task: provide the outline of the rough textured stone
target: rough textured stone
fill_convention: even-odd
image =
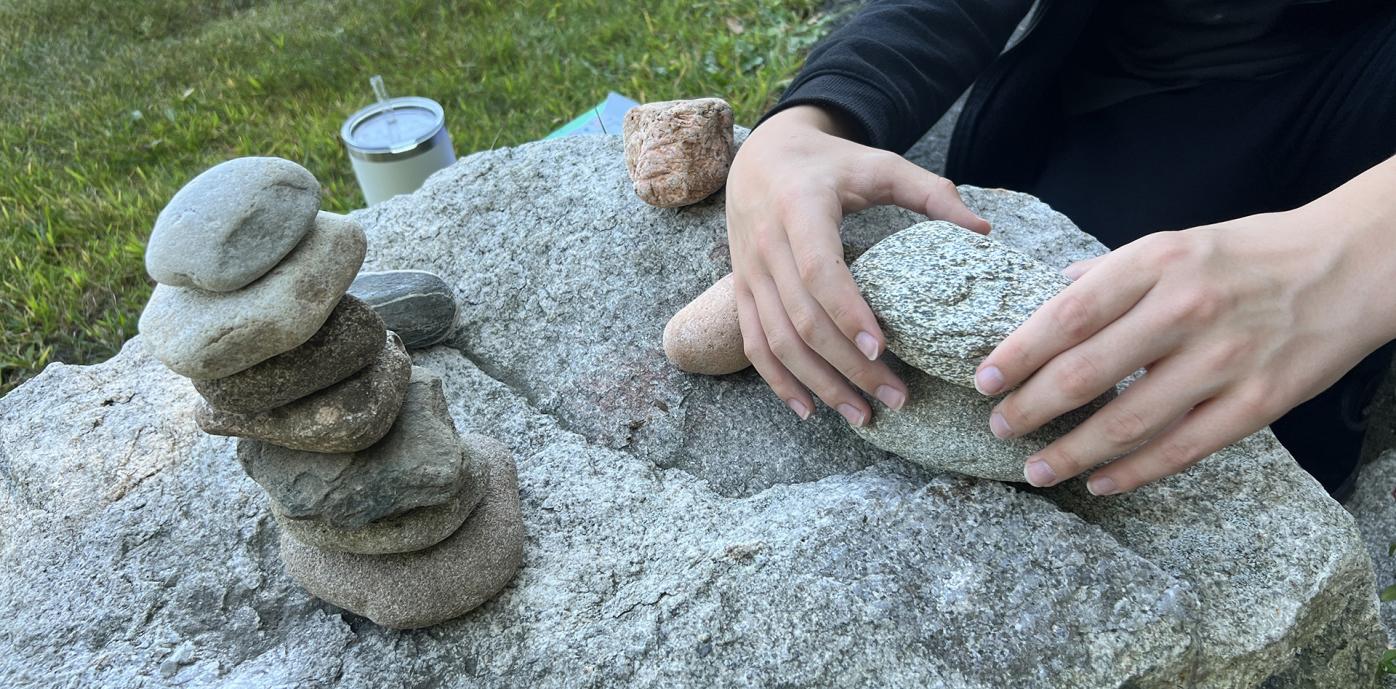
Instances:
[[[148,274],[160,284],[222,292],[240,289],[265,274],[290,252],[313,227],[320,201],[320,185],[311,173],[293,161],[268,157],[244,157],[217,164],[194,178],[176,193],[157,218],[146,248],[145,262]]]
[[[356,222],[344,216],[320,212],[312,230],[290,254],[256,282],[234,292],[221,293],[192,288],[157,285],[140,318],[139,329],[152,353],[174,371],[189,378],[218,378],[228,376],[301,345],[320,329],[358,270],[365,252],[365,234]]]
[[[1058,271],[998,241],[966,230],[951,223],[936,221],[919,224],[884,239],[859,257],[850,267],[861,291],[883,328],[888,350],[907,363],[938,378],[973,389],[975,368],[997,345],[1070,281]]]
[[[384,323],[374,311],[356,298],[346,295],[338,303],[322,327],[302,345],[235,374],[222,378],[192,380],[194,387],[213,409],[238,414],[257,414],[299,399],[339,382],[373,363],[383,350]]]
[[[1361,469],[1355,491],[1345,505],[1356,521],[1374,566],[1376,590],[1382,590],[1396,584],[1396,558],[1390,554],[1391,545],[1396,542],[1396,446],[1384,452]],[[1396,646],[1396,603],[1387,602],[1380,605],[1380,612],[1389,645]]]
[[[271,502],[271,511],[284,535],[316,548],[340,552],[369,555],[410,552],[430,547],[454,533],[477,506],[483,494],[486,477],[481,471],[492,456],[502,453],[508,458],[508,449],[491,438],[472,434],[461,438],[462,451],[470,457],[466,469],[469,473],[459,494],[443,504],[416,508],[395,516],[373,521],[359,529],[340,529],[317,519],[294,519],[281,512],[275,502]]]
[[[893,413],[874,399],[869,400],[875,409],[873,421],[853,430],[874,445],[931,470],[948,471],[1003,481],[1025,482],[1024,467],[1027,458],[1073,428],[1103,404],[1104,398],[1056,419],[1034,433],[1007,440],[1000,440],[991,433],[986,420],[997,401],[966,388],[943,381],[888,357],[888,364],[908,386],[908,399],[901,410]]]
[[[464,326],[452,346],[419,354],[418,363],[440,372],[460,428],[504,439],[518,457],[525,544],[523,570],[498,598],[427,633],[394,633],[311,599],[291,583],[279,561],[265,495],[233,467],[231,441],[200,434],[189,419],[194,390],[150,359],[138,337],[113,361],[94,367],[53,366],[0,402],[0,684],[137,685],[189,643],[197,650],[168,680],[186,686],[358,687],[432,684],[467,676],[472,686],[639,686],[764,686],[1103,687],[1370,687],[1375,602],[1351,521],[1281,452],[1220,455],[1128,499],[1099,500],[1077,517],[1070,491],[1025,491],[995,482],[928,474],[869,446],[840,423],[798,422],[750,372],[718,378],[682,374],[665,360],[659,346],[663,325],[685,302],[726,272],[722,209],[716,201],[678,212],[647,208],[631,194],[615,137],[579,137],[475,155],[433,177],[421,191],[365,212],[379,265],[421,265],[443,274],[461,300]],[[1060,216],[1022,194],[962,188],[969,202],[1018,248],[1056,267],[1100,248]],[[908,224],[909,213],[855,216],[844,228],[850,253]]]
[[[373,363],[333,386],[285,405],[261,413],[246,415],[214,409],[206,403],[199,406],[195,419],[206,433],[260,440],[285,448],[316,453],[353,453],[375,444],[388,433],[404,401],[411,372],[411,361],[397,336],[380,330],[378,353]]]
[[[420,349],[440,342],[450,335],[459,309],[449,287],[438,275],[417,269],[359,273],[347,291],[370,305],[382,318],[387,328],[397,333],[409,349]]]
[[[445,504],[459,495],[469,477],[468,466],[469,456],[462,450],[446,406],[439,379],[428,371],[414,368],[398,418],[380,442],[360,452],[331,454],[293,450],[257,440],[239,439],[238,459],[248,474],[266,491],[283,516],[300,519],[318,519],[335,528],[356,529],[383,518],[401,514],[414,508]]]
[[[733,276],[729,273],[699,295],[670,319],[663,332],[663,348],[668,359],[682,371],[706,375],[722,375],[742,370],[750,365],[744,352],[733,284]]]
[[[520,508],[517,469],[508,450],[483,454],[483,494],[476,508],[460,528],[438,544],[421,551],[381,555],[359,555],[317,548],[283,535],[280,542],[282,556],[291,577],[313,595],[389,628],[405,629],[432,625],[464,615],[497,594],[517,573],[522,563],[525,533]]]
[[[717,97],[641,104],[627,112],[624,121],[625,161],[637,196],[646,203],[661,207],[681,207],[701,201],[723,186],[734,154],[733,117],[730,105]]]

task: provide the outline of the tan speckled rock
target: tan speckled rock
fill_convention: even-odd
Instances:
[[[433,547],[415,552],[380,555],[358,555],[321,549],[300,542],[283,532],[280,539],[281,556],[291,577],[315,597],[365,617],[382,626],[401,629],[429,626],[463,615],[497,594],[513,577],[522,565],[524,532],[518,487],[517,468],[508,452],[490,454],[484,467],[487,488],[480,504],[458,531]]]
[[[733,285],[733,275],[729,273],[711,286],[671,318],[663,332],[663,345],[666,356],[676,367],[686,372],[708,375],[722,375],[742,370],[750,365],[744,353]]]
[[[647,203],[661,207],[678,207],[692,204],[702,200],[723,186],[734,154],[733,135],[733,115],[730,105],[718,98],[696,99],[648,103],[634,107],[625,116],[623,130],[627,168],[638,197]]]

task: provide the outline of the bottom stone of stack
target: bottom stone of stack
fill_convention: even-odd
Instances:
[[[281,556],[292,578],[316,597],[389,628],[406,629],[429,626],[463,615],[497,594],[512,579],[522,565],[524,531],[520,507],[516,467],[509,452],[479,452],[480,469],[486,483],[484,495],[478,507],[455,533],[432,547],[414,552],[379,555],[361,555],[328,550],[300,542],[284,530],[280,537]]]
[[[457,531],[479,504],[487,488],[488,475],[485,467],[509,461],[509,450],[499,442],[486,436],[467,434],[460,439],[461,450],[469,460],[464,468],[468,475],[459,494],[443,504],[421,507],[396,515],[373,521],[360,528],[338,528],[322,519],[290,517],[272,499],[271,511],[283,533],[304,544],[327,550],[353,554],[372,555],[413,552],[433,546]]]

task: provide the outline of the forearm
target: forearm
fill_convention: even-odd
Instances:
[[[1392,157],[1366,171],[1329,193],[1297,211],[1310,216],[1314,231],[1332,233],[1337,239],[1337,269],[1358,277],[1365,288],[1350,295],[1361,321],[1361,332],[1376,346],[1396,338],[1396,157]]]
[[[836,114],[846,124],[850,140],[897,152],[907,150],[999,54],[1014,29],[1031,7],[1031,0],[873,0],[845,25],[818,45],[777,106],[765,118],[792,106],[812,105]]]

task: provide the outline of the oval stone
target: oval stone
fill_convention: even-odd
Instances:
[[[170,369],[188,378],[217,378],[229,376],[303,344],[321,328],[362,264],[367,244],[362,228],[347,216],[320,212],[311,232],[288,256],[255,283],[233,292],[213,292],[197,288],[157,285],[140,318],[138,328],[150,352]]]
[[[420,349],[440,342],[450,335],[457,316],[458,306],[450,287],[437,274],[418,270],[395,270],[389,271],[359,273],[347,291],[374,309],[383,320],[387,328],[397,332],[409,349]]]
[[[744,352],[733,284],[733,275],[729,273],[720,279],[672,317],[663,331],[663,348],[668,359],[678,368],[686,372],[707,375],[721,375],[743,370],[750,365]]]
[[[321,199],[321,186],[309,171],[292,161],[271,157],[245,157],[226,161],[206,170],[178,191],[158,216],[146,247],[145,262],[148,274],[160,284],[224,292],[242,288],[268,272],[290,252],[312,228]]]

